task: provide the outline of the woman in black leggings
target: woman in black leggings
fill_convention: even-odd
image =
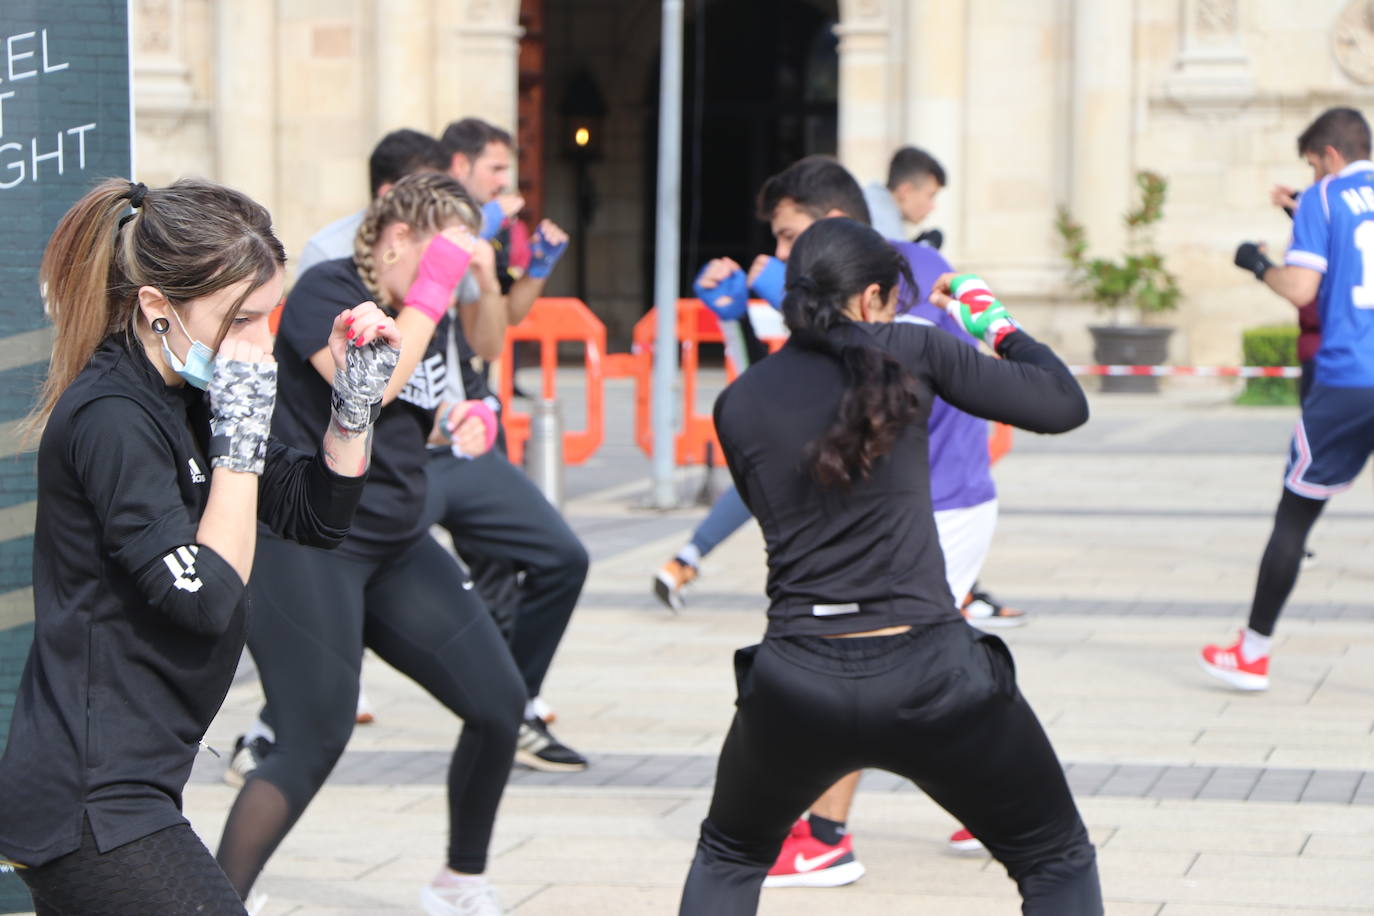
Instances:
[[[892,323],[904,262],[876,232],[846,218],[820,220],[799,237],[788,263],[784,317],[792,335],[782,351],[747,371],[720,396],[715,408],[716,428],[738,491],[763,528],[768,554],[768,626],[763,642],[736,653],[737,711],[721,752],[714,793],[682,899],[682,915],[737,916],[755,913],[763,880],[795,818],[836,779],[861,767],[881,767],[911,779],[973,832],[1017,881],[1026,915],[1089,916],[1103,912],[1094,853],[1049,740],[1016,685],[1010,653],[998,638],[965,625],[948,590],[927,487],[926,420],[935,395],[969,413],[1039,432],[1064,432],[1086,422],[1088,406],[1078,385],[1052,352],[1019,329],[976,277],[956,277],[952,311],[1004,359],[989,359],[934,327]],[[949,278],[942,278],[931,301],[949,301]]]
[[[321,411],[298,453],[268,436],[277,390],[267,316],[282,294],[284,253],[265,209],[238,192],[203,181],[182,181],[161,190],[111,179],[88,193],[60,220],[39,270],[55,332],[52,363],[28,431],[41,431],[34,558],[35,633],[0,767],[0,853],[29,886],[38,916],[243,916],[238,896],[181,814],[181,794],[202,738],[229,687],[244,641],[248,610],[244,587],[254,561],[259,520],[283,538],[327,548],[339,544],[348,532],[368,465],[371,404],[382,392],[398,353],[395,323],[374,306],[341,305],[329,316],[324,359],[339,376],[320,393]]]
[[[421,892],[422,905],[431,915],[500,913],[492,891],[482,876],[495,815],[507,780],[526,698],[525,689],[509,650],[458,561],[429,536],[423,516],[426,493],[426,440],[445,394],[445,326],[448,304],[475,247],[476,210],[459,183],[440,173],[409,174],[372,202],[358,233],[355,256],[317,264],[300,278],[284,305],[276,346],[284,402],[274,419],[274,433],[291,443],[315,423],[330,371],[322,356],[327,316],[341,303],[371,296],[392,311],[406,343],[377,417],[373,469],[348,538],[329,555],[265,537],[254,568],[253,611],[248,639],[273,716],[276,745],[248,778],[229,815],[216,857],[240,894],[246,896],[265,863],[320,788],[345,747],[354,725],[359,672],[364,645],[422,686],[464,722],[448,773],[449,842],[444,868]],[[368,842],[363,829],[350,842]]]

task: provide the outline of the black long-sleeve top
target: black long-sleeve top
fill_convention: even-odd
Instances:
[[[210,487],[208,406],[203,391],[167,386],[137,343],[110,336],[59,400],[45,428],[37,457],[38,501],[33,557],[34,639],[21,680],[5,753],[0,760],[0,856],[33,867],[79,848],[84,814],[102,852],[183,821],[180,798],[200,742],[228,690],[244,643],[248,609],[244,584],[225,559],[195,539]],[[259,483],[259,519],[285,537],[319,547],[335,547],[346,535],[366,478],[336,476],[319,457],[272,442]]]
[[[958,619],[932,514],[926,423],[934,395],[966,412],[1041,433],[1069,431],[1087,421],[1088,407],[1080,386],[1049,349],[1019,330],[1003,340],[999,360],[982,354],[939,329],[922,325],[845,323],[827,332],[831,344],[871,346],[886,351],[914,377],[919,391],[919,416],[899,433],[891,451],[876,462],[869,477],[846,487],[821,486],[811,475],[806,447],[833,425],[846,384],[845,369],[835,356],[793,339],[774,356],[751,367],[721,394],[715,405],[715,425],[729,468],[743,499],[763,529],[768,557],[769,636],[802,634],[832,635]]]

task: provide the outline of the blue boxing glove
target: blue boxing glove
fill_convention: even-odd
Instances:
[[[751,285],[751,290],[757,297],[765,300],[776,309],[780,309],[784,293],[784,288],[786,269],[785,263],[776,258],[769,256],[765,266],[758,274]]]
[[[530,242],[530,261],[526,275],[532,278],[539,279],[547,277],[568,247],[568,240],[554,245],[545,236],[541,227],[535,230]]]
[[[708,289],[701,285],[702,276],[709,268],[709,264],[699,272],[693,286],[694,291],[699,299],[716,313],[721,320],[737,321],[747,313],[748,299],[748,290],[745,273],[741,270],[735,269],[714,287]]]
[[[505,213],[498,199],[492,199],[480,209],[482,222],[478,236],[484,240],[490,240],[497,235],[506,219]]]

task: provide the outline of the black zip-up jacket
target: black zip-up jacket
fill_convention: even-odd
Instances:
[[[208,404],[203,391],[167,386],[138,344],[117,335],[108,338],[58,402],[42,436],[37,462],[38,500],[33,566],[35,630],[0,768],[0,856],[33,867],[79,848],[83,818],[88,818],[101,853],[181,822],[181,795],[202,737],[228,691],[244,642],[248,609],[244,584],[221,556],[195,539],[210,487]],[[345,537],[366,478],[341,477],[326,468],[323,459],[270,442],[259,486],[259,519],[284,536],[317,547],[334,547]]]
[[[929,481],[927,422],[934,395],[968,413],[1038,432],[1066,432],[1086,422],[1089,410],[1080,386],[1050,350],[1019,330],[1003,339],[999,360],[982,354],[938,328],[921,325],[844,323],[826,334],[830,347],[865,346],[885,350],[915,378],[919,392],[919,416],[899,434],[891,451],[876,462],[869,477],[846,487],[824,487],[812,478],[807,450],[834,422],[846,384],[845,368],[834,354],[794,336],[778,353],[750,368],[720,395],[713,410],[718,437],[740,495],[762,527],[768,554],[769,636],[845,634],[891,626],[935,623],[958,619],[933,518]]]

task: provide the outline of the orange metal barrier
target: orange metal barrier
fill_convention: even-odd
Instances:
[[[517,464],[522,463],[525,444],[530,434],[530,415],[514,411],[511,407],[514,383],[513,344],[517,340],[538,342],[540,348],[541,396],[548,399],[556,397],[556,373],[558,365],[558,343],[565,341],[585,344],[586,390],[586,429],[563,432],[563,451],[565,464],[580,464],[593,454],[602,442],[604,431],[604,358],[606,343],[605,327],[580,299],[572,298],[542,298],[537,300],[522,322],[508,329],[504,345],[498,389],[510,460]]]
[[[1012,428],[1009,424],[994,423],[989,436],[989,450],[991,463],[995,464],[1011,450],[1013,438]]]
[[[678,299],[677,310],[677,330],[682,391],[682,429],[676,434],[674,452],[676,465],[704,464],[709,444],[713,465],[723,466],[725,462],[716,436],[710,411],[697,413],[697,371],[699,364],[699,344],[726,342],[717,316],[697,298]],[[656,336],[656,309],[650,309],[636,324],[633,331],[632,353],[610,357],[619,361],[616,372],[607,372],[608,377],[632,377],[636,379],[636,443],[647,456],[653,452],[651,367]],[[725,364],[727,383],[737,377],[738,368],[727,352]],[[785,338],[760,338],[773,353],[785,342]],[[764,304],[760,299],[751,304]]]
[[[724,343],[724,337],[715,314],[696,298],[683,298],[677,302],[677,331],[682,392],[682,427],[676,436],[674,445],[675,465],[704,464],[709,443],[713,464],[723,467],[724,461],[709,412],[701,415],[696,408],[699,343]],[[624,374],[636,377],[636,442],[646,455],[652,456],[653,448],[651,370],[656,337],[656,309],[650,309],[633,328],[633,352],[626,357]],[[727,379],[732,381],[738,373],[734,363],[726,357]]]

